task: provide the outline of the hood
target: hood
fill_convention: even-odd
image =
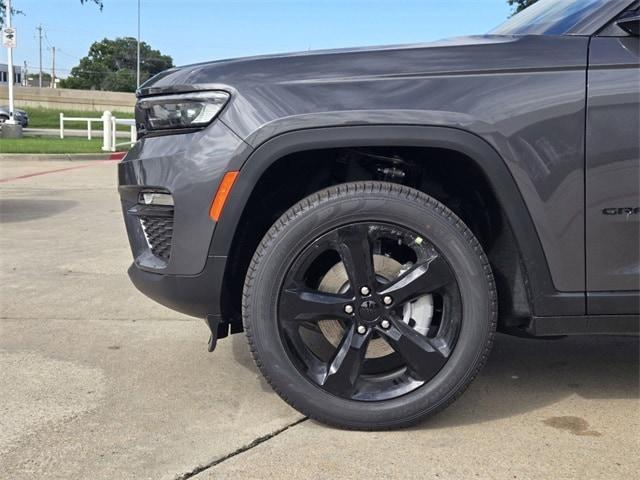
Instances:
[[[398,76],[468,72],[476,69],[499,68],[509,64],[512,59],[504,55],[504,46],[520,41],[523,37],[511,36],[486,35],[454,38],[430,43],[315,51],[224,60],[190,65],[167,70],[153,77],[143,84],[138,92],[140,96],[174,92],[221,88],[234,90],[274,83],[331,81],[341,81],[369,76]]]

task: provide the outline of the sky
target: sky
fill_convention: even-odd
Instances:
[[[512,13],[505,0],[141,0],[141,38],[154,48],[172,56],[176,66],[205,61],[262,54],[344,47],[425,42],[455,36],[485,33],[505,20]],[[18,45],[14,52],[14,62],[21,66],[25,60],[31,73],[38,69],[38,42],[36,26],[43,25],[43,70],[51,72],[51,47],[56,46],[56,75],[64,78],[95,41],[123,36],[137,36],[137,0],[103,0],[103,11],[93,4],[81,5],[80,0],[13,0],[13,6],[25,14],[13,16],[13,26],[17,28]],[[6,49],[1,48],[0,62],[5,63],[7,59]]]

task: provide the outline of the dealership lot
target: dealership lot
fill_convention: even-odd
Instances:
[[[3,478],[336,478],[369,477],[434,478],[625,478],[640,470],[639,339],[632,337],[591,337],[550,340],[530,340],[499,336],[488,364],[466,395],[442,414],[411,430],[379,433],[343,432],[306,420],[277,397],[255,369],[241,334],[221,341],[214,355],[206,352],[207,329],[202,321],[179,315],[144,298],[129,282],[125,272],[131,260],[116,193],[116,162],[0,161],[0,470]]]

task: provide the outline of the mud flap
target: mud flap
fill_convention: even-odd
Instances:
[[[227,322],[223,321],[221,315],[207,315],[205,322],[209,328],[211,333],[208,343],[208,351],[213,352],[216,347],[218,339],[227,337],[229,333],[229,325]]]

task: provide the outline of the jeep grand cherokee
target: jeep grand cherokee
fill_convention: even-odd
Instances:
[[[209,349],[229,333],[245,332],[258,368],[283,399],[308,416],[343,428],[382,429],[408,425],[449,405],[466,389],[488,357],[496,331],[534,337],[576,334],[637,334],[640,292],[639,3],[631,0],[541,0],[488,34],[426,44],[300,53],[211,62],[167,70],[139,88],[136,116],[141,137],[119,166],[119,189],[134,261],[128,274],[144,294],[177,311],[205,319],[210,329]]]

